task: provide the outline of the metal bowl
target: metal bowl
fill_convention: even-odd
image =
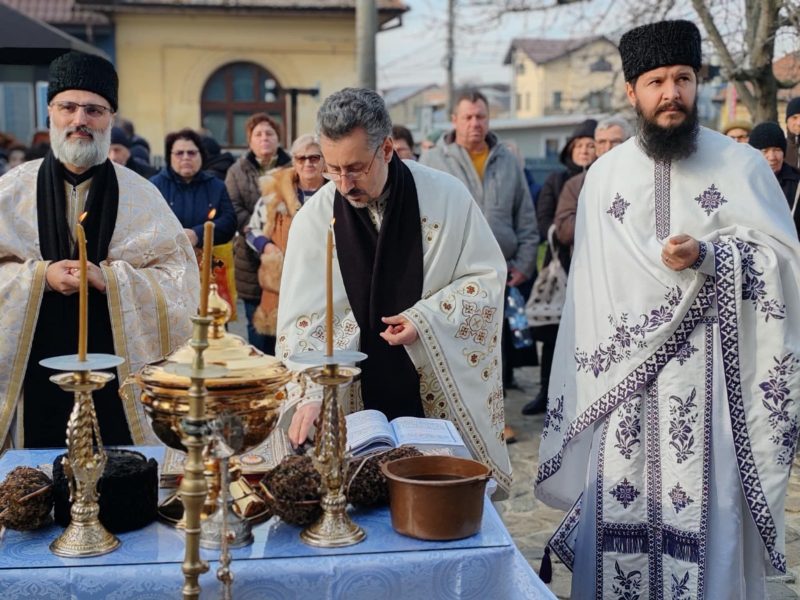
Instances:
[[[212,419],[224,412],[239,417],[243,425],[244,441],[237,453],[243,453],[257,446],[267,438],[277,423],[282,403],[286,396],[284,386],[291,378],[291,374],[283,365],[273,366],[261,373],[244,377],[226,377],[206,380],[207,393],[206,400],[206,417]],[[166,445],[177,450],[186,451],[181,441],[183,437],[181,421],[189,412],[188,390],[190,386],[189,378],[177,376],[164,370],[165,363],[147,366],[135,375],[135,381],[142,391],[140,399],[156,436]]]

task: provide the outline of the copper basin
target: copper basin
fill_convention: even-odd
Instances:
[[[471,536],[479,531],[483,512],[485,486],[492,471],[480,462],[449,456],[420,456],[406,458],[384,463],[381,468],[388,481],[392,526],[398,533],[423,540],[454,540]]]

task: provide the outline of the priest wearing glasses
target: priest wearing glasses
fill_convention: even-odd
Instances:
[[[123,402],[117,389],[128,373],[169,353],[190,335],[189,315],[196,310],[199,293],[198,267],[188,237],[156,188],[136,173],[108,159],[113,117],[117,109],[118,76],[110,62],[93,55],[71,52],[56,58],[50,66],[48,91],[51,149],[43,159],[23,163],[0,178],[0,293],[3,309],[0,315],[0,443],[22,447],[63,447],[67,421],[74,399],[48,380],[53,372],[38,365],[41,359],[77,352],[79,265],[76,244],[76,226],[82,214],[87,239],[89,300],[88,352],[116,354],[127,360],[116,370],[117,379],[94,394],[103,442],[110,445],[154,442],[140,404],[129,394]]]
[[[495,500],[506,496],[511,484],[510,464],[503,436],[504,421],[500,358],[500,342],[506,269],[504,257],[482,213],[463,184],[450,175],[398,158],[391,139],[392,124],[382,98],[372,90],[347,88],[328,96],[317,114],[317,131],[326,166],[325,177],[330,180],[297,214],[290,231],[280,291],[277,356],[285,360],[297,352],[325,349],[325,277],[326,235],[332,220],[336,247],[333,277],[334,349],[360,350],[369,356],[360,366],[363,374],[344,403],[346,411],[377,409],[391,419],[400,416],[444,418],[454,422],[474,457],[491,468],[499,487]],[[321,390],[310,389],[301,399],[296,389],[289,392],[295,409],[288,432],[294,445],[304,442],[320,410]]]

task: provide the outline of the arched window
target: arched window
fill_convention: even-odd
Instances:
[[[214,137],[222,146],[243,148],[247,146],[245,123],[252,113],[264,112],[273,117],[283,127],[285,136],[285,102],[280,85],[271,73],[259,65],[248,62],[238,62],[225,65],[213,73],[204,86],[201,98],[201,120],[203,127],[211,131]]]

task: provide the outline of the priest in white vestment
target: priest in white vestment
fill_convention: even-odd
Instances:
[[[573,570],[572,598],[765,599],[765,571],[768,565],[785,571],[784,499],[800,423],[800,246],[787,205],[774,176],[756,151],[697,125],[696,94],[702,46],[697,28],[687,21],[665,21],[637,28],[623,35],[620,45],[628,97],[638,114],[638,136],[604,155],[588,173],[578,207],[574,253],[551,382],[535,492],[539,499],[569,512],[548,546]]]
[[[190,314],[196,310],[200,292],[197,262],[187,236],[156,188],[141,176],[107,159],[111,129],[117,105],[118,76],[108,60],[71,51],[51,63],[48,91],[51,149],[44,159],[24,163],[0,178],[0,280],[0,443],[29,447],[63,447],[73,397],[48,380],[54,372],[39,365],[40,359],[77,353],[79,267],[75,228],[80,218],[86,233],[88,264],[88,352],[116,354],[126,359],[116,370],[117,379],[93,394],[103,442],[110,445],[156,443],[140,403],[129,393],[121,400],[118,388],[128,374],[170,353],[191,334]]]
[[[361,380],[352,387],[347,412],[370,408],[382,411],[390,419],[400,416],[436,417],[452,420],[475,458],[490,466],[499,487],[497,499],[507,495],[511,481],[510,464],[503,436],[504,420],[500,362],[505,260],[485,219],[465,187],[456,178],[395,156],[391,139],[391,123],[382,98],[370,89],[344,89],[327,98],[318,113],[318,130],[329,182],[297,214],[290,232],[280,290],[278,320],[278,356],[284,360],[298,352],[325,349],[325,276],[326,236],[334,218],[335,254],[333,280],[334,348],[365,351]],[[293,444],[303,443],[320,408],[321,392],[310,389],[300,401],[288,431]]]

